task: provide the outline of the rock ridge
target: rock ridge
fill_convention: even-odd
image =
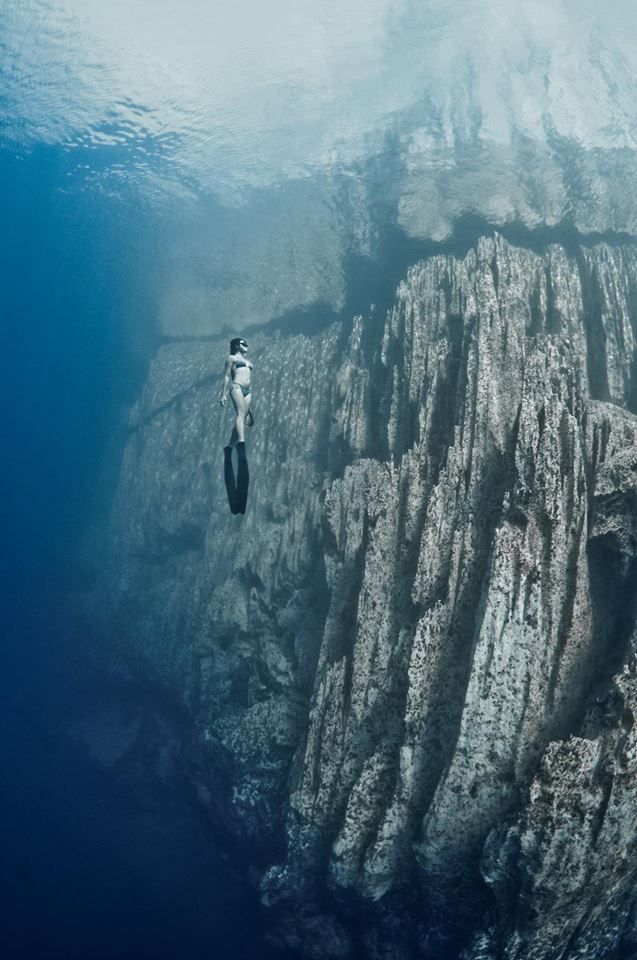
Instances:
[[[601,243],[572,251],[553,243],[538,253],[494,237],[483,237],[464,258],[438,255],[410,267],[386,316],[355,317],[349,327],[336,322],[318,335],[251,337],[255,366],[255,429],[249,440],[252,481],[249,511],[241,521],[227,514],[220,457],[228,423],[218,404],[222,342],[183,341],[162,343],[132,417],[118,487],[100,554],[98,586],[83,602],[86,622],[102,624],[103,642],[170,688],[193,716],[188,769],[217,820],[253,845],[282,942],[299,945],[306,956],[431,957],[610,958],[633,937],[637,752],[634,747],[637,544],[637,249]]]

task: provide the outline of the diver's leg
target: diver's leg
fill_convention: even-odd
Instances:
[[[235,446],[237,442],[238,438],[236,427],[234,424],[233,426],[231,434],[228,445],[231,448]]]
[[[254,419],[251,408],[252,398],[252,393],[249,393],[245,399],[246,405],[246,411],[245,422],[247,426],[254,426]]]
[[[246,402],[241,390],[239,387],[231,387],[231,397],[235,408],[236,416],[235,428],[237,435],[237,442],[245,442],[245,416],[246,412],[245,405]]]

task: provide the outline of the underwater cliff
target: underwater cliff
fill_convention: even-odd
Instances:
[[[94,588],[74,598],[76,625],[135,671],[162,686],[190,717],[181,747],[188,775],[216,823],[239,840],[258,870],[262,900],[271,913],[271,939],[313,957],[538,959],[624,957],[637,942],[636,907],[637,689],[637,248],[629,243],[546,244],[529,250],[493,235],[482,237],[466,256],[434,255],[408,268],[388,312],[374,310],[314,332],[266,329],[249,337],[255,368],[255,426],[247,438],[252,482],[246,517],[230,516],[223,483],[222,450],[230,425],[218,402],[225,338],[171,339],[160,345],[132,414],[110,519],[91,542],[83,562],[95,577]]]
[[[634,0],[377,0],[281,0],[268,4],[163,0],[5,0],[0,6],[0,298],[5,426],[2,689],[2,818],[8,841],[0,872],[4,951],[14,960],[49,958],[233,960],[635,960],[637,954],[634,702],[637,698],[637,18]],[[232,425],[218,398],[229,338],[246,335],[255,365],[248,513],[232,517],[225,497],[223,449]]]

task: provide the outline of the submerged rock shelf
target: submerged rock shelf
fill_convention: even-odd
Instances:
[[[98,586],[83,602],[87,617],[128,662],[168,686],[192,715],[189,771],[218,822],[252,843],[280,941],[299,945],[307,956],[355,956],[400,960],[427,955],[536,960],[610,957],[632,938],[636,862],[637,744],[632,722],[637,705],[637,248],[603,243],[568,253],[556,243],[538,253],[484,237],[464,259],[438,255],[411,267],[387,316],[359,317],[316,334],[251,338],[257,425],[248,437],[252,488],[246,517],[229,515],[223,480],[223,449],[230,423],[217,404],[225,342],[168,342],[160,348],[132,417],[117,493],[102,545]]]

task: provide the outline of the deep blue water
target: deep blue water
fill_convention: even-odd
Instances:
[[[0,937],[4,956],[17,960],[91,958],[266,957],[256,898],[231,847],[225,849],[179,776],[163,784],[147,768],[108,768],[94,760],[73,727],[96,706],[108,710],[110,701],[120,703],[130,684],[97,675],[78,639],[68,636],[61,605],[66,590],[74,585],[73,548],[82,531],[107,505],[126,408],[138,388],[152,349],[156,319],[153,285],[158,253],[157,235],[148,209],[133,193],[110,198],[73,189],[70,155],[61,148],[44,147],[22,152],[0,148],[0,195],[4,226],[0,238],[0,313],[2,321],[2,431],[4,446],[1,499],[4,548],[2,555],[2,649],[0,667],[0,721],[4,739],[0,762],[0,817],[3,838],[0,865]],[[144,691],[128,690],[138,709],[145,710]],[[97,169],[101,159],[95,152],[87,159]]]
[[[251,957],[262,950],[255,902],[227,850],[222,851],[185,784],[163,785],[143,770],[105,771],[89,757],[83,745],[67,734],[69,722],[86,696],[105,696],[82,673],[81,660],[58,656],[64,642],[45,627],[38,637],[13,634],[9,639],[21,644],[21,652],[5,676],[3,729],[6,736],[0,771],[3,786],[2,819],[5,838],[0,879],[3,955],[13,958],[148,958]],[[244,927],[245,914],[252,914],[252,924]]]

